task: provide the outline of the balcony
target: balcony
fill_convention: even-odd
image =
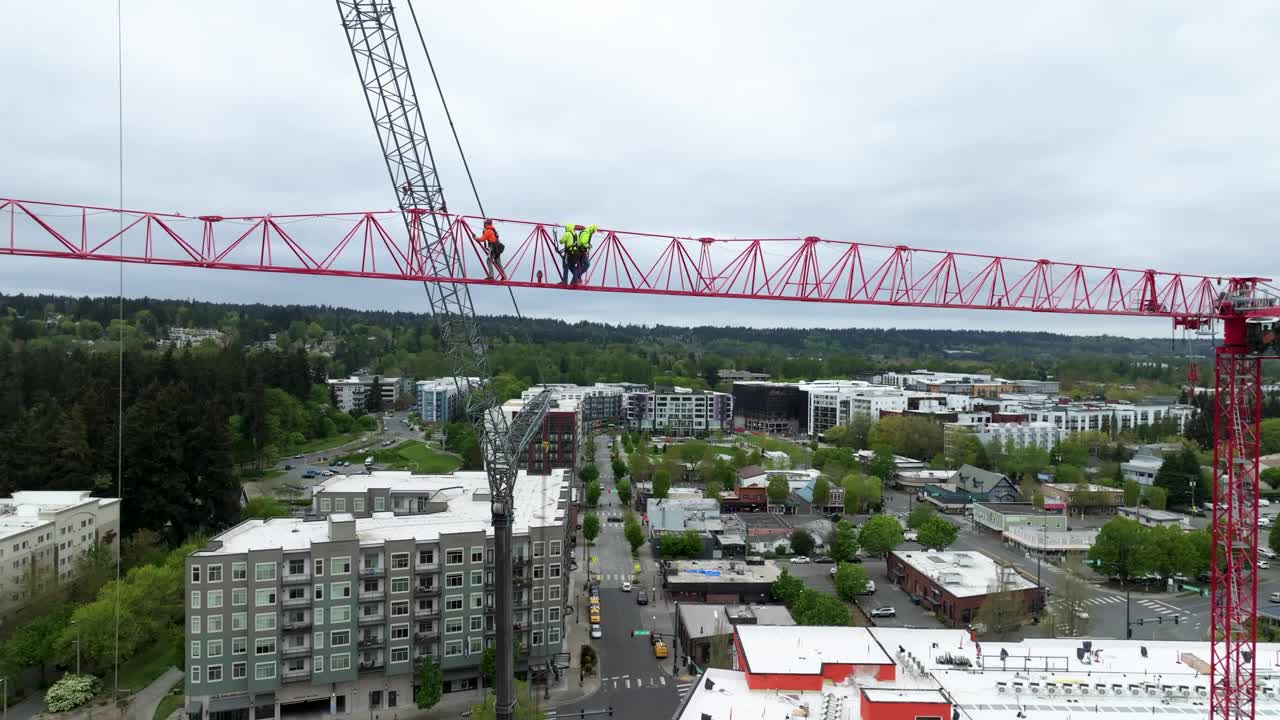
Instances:
[[[440,637],[440,633],[438,629],[424,632],[416,632],[414,635],[416,641],[421,642],[428,642],[436,640]]]
[[[305,645],[295,646],[284,645],[281,650],[282,657],[304,656],[311,653],[311,646],[308,644]]]
[[[300,597],[284,597],[281,602],[282,606],[287,608],[292,607],[298,607],[309,606],[312,601],[309,594],[305,594]]]
[[[384,568],[380,567],[367,567],[360,570],[360,575],[362,578],[381,577],[384,573]]]
[[[434,606],[427,608],[415,608],[414,616],[420,618],[437,616],[441,613],[439,607]]]
[[[362,660],[359,665],[359,672],[365,672],[376,671],[385,667],[385,661],[381,659],[375,659],[373,660]]]
[[[531,605],[529,596],[525,595],[521,595],[516,597],[514,601],[514,607],[528,607]]]
[[[415,574],[430,574],[439,572],[440,568],[439,563],[433,563],[431,564],[420,564],[415,566]]]
[[[360,625],[380,623],[385,622],[385,614],[380,612],[376,614],[361,614],[358,621]]]
[[[385,645],[385,641],[380,637],[362,637],[358,643],[358,647],[362,649],[366,648],[379,647]]]
[[[440,591],[440,585],[418,585],[416,588],[416,593],[420,595],[427,595],[432,596],[439,595]]]
[[[362,602],[373,601],[381,601],[385,596],[385,592],[382,588],[377,590],[361,590],[358,594],[358,600]]]
[[[305,571],[301,573],[286,573],[282,575],[282,583],[286,585],[305,583],[309,583],[311,579],[311,574]]]
[[[293,631],[306,630],[312,627],[312,620],[308,618],[301,620],[287,620],[282,622],[282,628],[286,631]]]
[[[284,670],[282,673],[282,678],[283,682],[297,682],[309,680],[311,676],[311,672],[310,669],[305,669],[301,670]]]

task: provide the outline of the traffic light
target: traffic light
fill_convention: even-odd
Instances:
[[[1137,620],[1137,624],[1141,627],[1144,623],[1144,618],[1140,618]]]
[[[611,718],[612,717],[614,713],[612,706],[610,705],[608,709],[608,714]]]
[[[1173,621],[1175,625],[1179,624],[1180,618],[1180,616],[1176,615],[1174,616],[1173,617]]]
[[[1126,632],[1126,639],[1132,639],[1132,629],[1131,627],[1127,627]]]

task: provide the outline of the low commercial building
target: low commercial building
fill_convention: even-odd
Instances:
[[[1200,641],[1033,638],[1006,642],[976,641],[965,630],[870,627],[795,627],[743,626],[735,627],[733,669],[710,669],[700,674],[673,720],[795,720],[799,718],[829,718],[833,720],[910,720],[966,718],[986,720],[1017,720],[1022,717],[1061,720],[1088,714],[1113,720],[1142,720],[1162,714],[1208,717],[1210,644]],[[1259,643],[1254,656],[1259,679],[1280,674],[1280,643]],[[1259,716],[1276,704],[1273,690],[1258,691]]]
[[[957,471],[951,470],[898,470],[893,479],[894,485],[902,489],[919,491],[924,489],[927,485],[934,484],[951,483],[954,479]]]
[[[935,613],[951,626],[968,626],[989,594],[1004,591],[1012,591],[1021,594],[1029,612],[1038,611],[1044,604],[1043,589],[1017,572],[1016,568],[998,563],[988,555],[974,551],[958,551],[940,552],[927,551],[892,551],[887,558],[887,572],[892,582],[914,597],[919,598],[921,606]]]
[[[683,499],[657,499],[651,498],[647,501],[646,516],[650,538],[654,546],[655,554],[659,554],[659,540],[663,535],[696,532],[703,540],[702,550],[697,557],[701,559],[711,559],[717,556],[718,548],[715,537],[724,532],[724,525],[721,519],[719,501],[711,498]]]
[[[416,382],[417,412],[422,421],[428,423],[449,423],[460,415],[467,396],[485,382],[481,377],[448,377]]]
[[[375,375],[354,375],[347,378],[326,380],[334,406],[345,412],[362,412],[398,408],[403,404],[408,405],[414,401],[413,393],[414,385],[412,377],[387,377]]]
[[[680,603],[677,608],[676,634],[678,638],[677,649],[681,657],[687,657],[696,669],[705,669],[712,658],[714,645],[722,645],[727,657],[732,648],[734,629],[740,625],[796,626],[795,622],[785,605],[734,605],[691,603]]]
[[[1015,503],[1020,501],[1021,495],[1017,487],[1004,475],[980,469],[970,465],[963,465],[955,474],[951,482],[927,484],[922,491],[922,499],[943,512],[950,513],[964,513],[976,502]]]
[[[1003,538],[1006,543],[1034,556],[1057,559],[1078,558],[1086,554],[1095,542],[1099,531],[1095,529],[1044,529],[1029,525],[1022,525],[1007,529],[1003,534]]]
[[[1078,509],[1082,511],[1092,511],[1113,512],[1123,504],[1124,494],[1122,489],[1088,483],[1080,484],[1042,483],[1040,487],[1046,509]]]
[[[1067,519],[1061,510],[1039,509],[1032,503],[1016,503],[980,502],[973,505],[972,514],[975,525],[999,535],[1012,528],[1030,526],[1040,530],[1062,530],[1067,528]]]
[[[676,601],[733,604],[767,603],[771,600],[770,589],[781,573],[781,568],[774,561],[750,559],[744,560],[688,560],[664,562],[662,583],[670,598]]]
[[[1124,481],[1133,481],[1145,486],[1152,486],[1156,476],[1162,466],[1164,461],[1162,457],[1147,455],[1138,455],[1121,464],[1121,471]]]
[[[1185,516],[1171,512],[1143,507],[1122,507],[1117,511],[1120,516],[1135,520],[1142,525],[1149,527],[1165,526],[1182,528],[1189,527],[1189,519]]]
[[[492,645],[495,632],[495,584],[490,492],[473,485],[444,490],[434,499],[448,507],[426,516],[379,513],[361,519],[339,512],[317,521],[288,518],[246,521],[218,535],[187,557],[185,565],[185,691],[189,716],[211,720],[304,713],[361,716],[407,711],[412,707],[417,664],[426,659],[437,663],[443,671],[445,693],[478,688],[484,649]],[[541,667],[564,650],[564,607],[569,597],[569,490],[561,474],[524,477],[514,485],[515,634],[527,651],[518,666]]]
[[[74,581],[82,557],[98,545],[110,547],[114,558],[119,556],[120,498],[94,498],[89,491],[17,491],[9,498],[0,498],[0,628],[8,628],[14,618],[22,613],[33,593]]]

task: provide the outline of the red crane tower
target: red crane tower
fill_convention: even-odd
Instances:
[[[398,211],[370,211],[319,215],[193,216],[0,198],[7,231],[0,234],[0,255],[122,262],[164,266],[445,283],[459,286],[488,285],[580,292],[778,300],[797,302],[1163,318],[1191,331],[1221,325],[1223,340],[1215,356],[1212,588],[1211,610],[1212,718],[1254,717],[1258,469],[1262,360],[1279,357],[1280,293],[1263,278],[1210,276],[881,245],[820,238],[715,239],[603,230],[583,285],[562,290],[555,254],[555,224],[498,219],[505,237],[523,237],[507,260],[505,278],[487,280],[475,232],[478,217],[429,212],[443,227],[438,244],[424,243],[419,232],[400,232],[382,221],[401,217]]]

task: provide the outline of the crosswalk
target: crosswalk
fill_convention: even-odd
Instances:
[[[1114,604],[1118,603],[1123,604],[1125,600],[1124,596],[1118,595],[1102,595],[1097,597],[1091,598],[1085,601],[1085,604],[1094,605],[1101,605]]]
[[[1177,615],[1181,615],[1183,611],[1176,607],[1162,601],[1150,599],[1142,599],[1135,602],[1139,605],[1165,616]]]
[[[643,676],[621,675],[601,678],[601,689],[613,691],[637,690],[642,689],[664,687],[672,683],[664,673],[650,676]]]

